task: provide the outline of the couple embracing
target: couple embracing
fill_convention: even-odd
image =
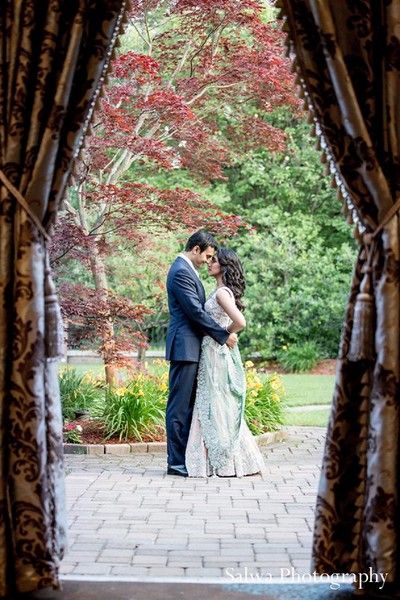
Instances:
[[[168,475],[198,477],[218,476],[235,477],[265,472],[265,464],[256,442],[244,420],[244,412],[246,392],[246,379],[237,343],[237,332],[245,327],[242,299],[245,283],[242,266],[235,252],[226,248],[219,248],[211,233],[201,230],[192,235],[186,243],[185,251],[178,256],[170,268],[167,279],[167,288],[170,319],[166,343],[166,358],[170,361],[169,382],[169,392],[166,415]],[[216,281],[216,288],[206,301],[205,292],[197,270],[205,264]]]

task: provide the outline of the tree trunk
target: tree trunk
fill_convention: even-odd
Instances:
[[[146,348],[142,346],[139,346],[137,351],[138,355],[138,361],[140,362],[144,362],[146,355]]]
[[[103,298],[106,298],[109,287],[107,277],[104,261],[99,252],[96,246],[94,246],[90,259],[90,264],[96,291],[98,291]],[[111,386],[115,384],[116,380],[116,370],[112,362],[108,353],[103,350],[103,358],[105,369],[105,373],[106,383]],[[114,326],[111,318],[106,320],[101,329],[101,333],[103,345],[105,348],[114,338]]]

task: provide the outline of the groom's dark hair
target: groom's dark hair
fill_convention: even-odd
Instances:
[[[191,251],[195,246],[199,246],[201,252],[204,252],[208,247],[212,247],[216,250],[218,249],[218,245],[215,239],[209,231],[203,230],[199,230],[190,236],[187,242],[185,247],[185,251]]]

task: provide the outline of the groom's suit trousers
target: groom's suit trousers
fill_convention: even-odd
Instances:
[[[169,394],[166,412],[167,452],[167,460],[169,466],[185,465],[185,453],[191,422],[196,393],[198,364],[197,362],[178,361],[171,361],[169,375]]]

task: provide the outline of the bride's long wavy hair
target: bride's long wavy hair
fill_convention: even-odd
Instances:
[[[244,311],[244,305],[242,301],[242,297],[244,293],[246,285],[244,271],[241,263],[236,253],[232,250],[221,246],[217,251],[217,257],[221,270],[223,284],[230,288],[233,292],[236,304],[240,311]]]

